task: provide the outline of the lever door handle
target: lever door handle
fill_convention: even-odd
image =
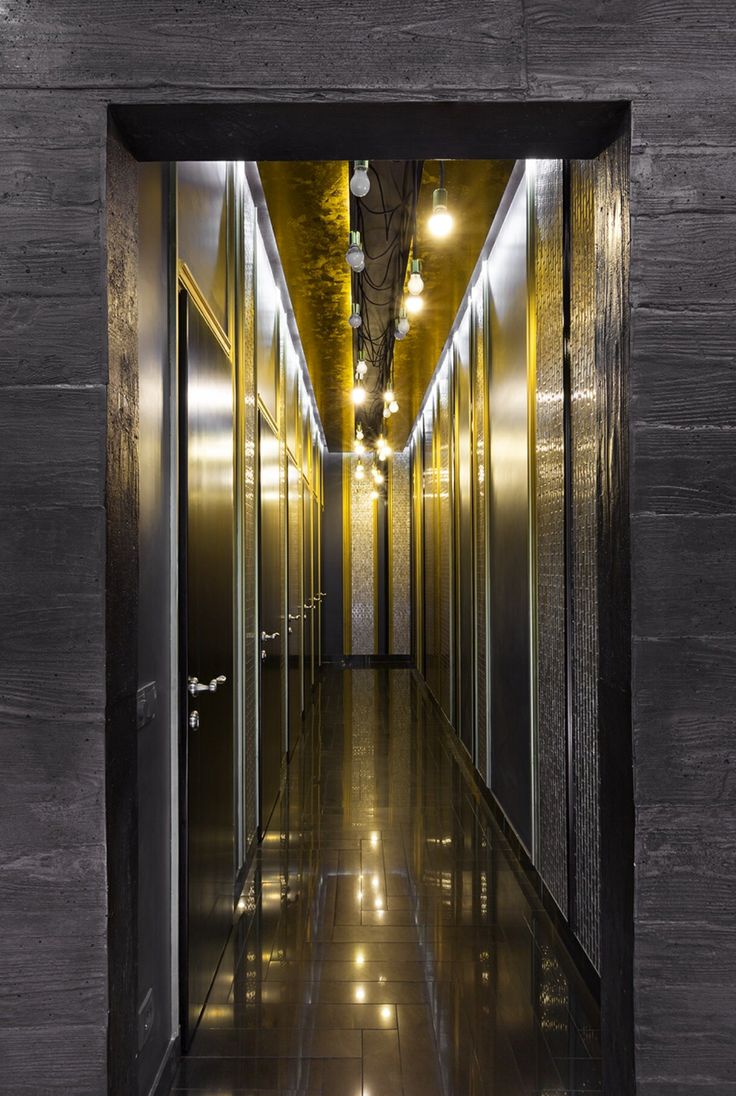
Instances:
[[[293,621],[297,621],[301,619],[301,614],[297,614],[289,613],[288,616],[288,620]]]
[[[267,633],[265,630],[261,632],[261,639],[263,642],[267,641],[272,640],[279,637],[280,633],[276,631],[272,633]]]

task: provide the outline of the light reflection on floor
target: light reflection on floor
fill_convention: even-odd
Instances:
[[[477,800],[448,746],[444,730],[407,670],[332,670],[326,671],[289,770],[288,784],[237,909],[236,925],[190,1054],[180,1069],[174,1091],[226,1096],[292,1094],[334,1096],[563,1096],[600,1091],[598,1010],[574,971],[548,918],[483,804]]]

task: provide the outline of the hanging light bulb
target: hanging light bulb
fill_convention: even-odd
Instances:
[[[389,404],[389,409],[392,414],[396,414],[399,409],[399,403],[394,397]]]
[[[387,419],[391,416],[391,412],[388,405],[385,405],[383,411],[383,417]]]
[[[364,467],[360,459],[357,464],[355,474],[356,480],[362,481],[365,477]]]
[[[375,484],[382,484],[384,481],[384,477],[380,470],[375,466],[373,467],[372,473]]]
[[[394,392],[390,387],[385,390],[383,399],[385,403],[390,404],[394,399]]]
[[[428,222],[428,228],[433,235],[438,238],[446,238],[453,228],[453,219],[448,210],[448,197],[444,182],[444,161],[440,161],[440,185],[433,193],[433,211]]]
[[[423,309],[423,298],[420,296],[409,296],[406,300],[406,311],[412,314],[417,314]]]
[[[364,197],[369,193],[371,184],[368,174],[369,160],[356,160],[354,163],[354,171],[350,181],[350,189],[353,195],[360,198]]]
[[[379,498],[379,492],[374,489],[374,490],[371,491],[371,499],[376,502]]]
[[[346,261],[353,271],[359,273],[365,268],[365,256],[361,244],[360,231],[350,231],[350,242],[346,254]]]
[[[358,360],[356,367],[356,374],[360,379],[364,378],[367,373],[368,367],[366,362],[362,356]]]
[[[360,406],[365,403],[366,397],[366,391],[362,384],[356,383],[352,390],[351,397],[355,406]]]
[[[398,321],[396,327],[394,331],[394,338],[399,341],[403,340],[405,336],[406,332],[402,331],[400,327]]]
[[[359,328],[362,324],[362,320],[360,304],[354,301],[352,304],[352,308],[350,316],[348,317],[348,321],[351,327],[355,329]]]
[[[359,457],[365,453],[365,447],[364,443],[360,440],[356,439],[354,446],[354,451]]]
[[[408,333],[410,329],[410,323],[406,313],[406,309],[402,308],[397,325],[396,332],[396,338],[404,338]]]
[[[359,421],[356,428],[356,440],[362,441],[364,437],[364,433],[363,430],[362,425]]]
[[[417,296],[421,294],[424,288],[424,282],[421,275],[422,263],[420,259],[413,259],[411,263],[411,269],[410,276],[407,283],[407,287],[408,291],[411,296]]]

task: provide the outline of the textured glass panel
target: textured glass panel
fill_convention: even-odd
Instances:
[[[598,663],[597,570],[597,463],[596,288],[596,212],[601,199],[596,190],[597,179],[603,174],[597,161],[573,162],[571,178],[571,333],[572,494],[573,706],[574,801],[575,817],[576,905],[575,931],[596,967],[599,962],[599,920],[600,916],[598,718],[597,687]]]
[[[410,592],[411,569],[410,518],[411,499],[410,494],[409,454],[408,449],[394,455],[391,461],[391,511],[390,515],[392,551],[391,558],[392,611],[393,619],[391,623],[393,634],[391,653],[401,655],[410,654],[411,597]]]
[[[567,844],[567,752],[565,656],[565,536],[563,389],[563,270],[562,162],[553,160],[536,162],[534,225],[534,257],[536,292],[536,508],[537,586],[537,728],[539,871],[561,909],[568,913]]]
[[[376,504],[371,498],[373,483],[370,475],[361,481],[355,479],[354,471],[358,458],[351,458],[351,473],[352,477],[350,514],[351,534],[350,539],[352,607],[352,654],[373,654],[375,650],[374,609],[375,568],[374,508]]]

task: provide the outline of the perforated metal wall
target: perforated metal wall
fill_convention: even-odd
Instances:
[[[594,964],[598,967],[600,926],[598,684],[597,537],[598,445],[597,408],[596,326],[598,305],[596,257],[597,211],[600,207],[605,218],[606,190],[598,188],[604,174],[598,161],[581,161],[571,164],[571,315],[570,336],[572,444],[572,567],[573,739],[576,885],[575,902],[575,931]]]
[[[534,188],[533,256],[536,312],[536,539],[537,613],[537,778],[538,809],[538,868],[563,913],[568,911],[567,768],[565,633],[565,538],[563,380],[563,186],[561,160],[536,161]]]
[[[375,576],[374,502],[371,498],[372,480],[368,475],[363,481],[355,480],[354,469],[358,458],[351,458],[352,478],[350,515],[350,554],[352,603],[351,608],[352,654],[373,654],[375,650],[374,612]]]
[[[390,625],[392,631],[390,653],[400,655],[410,654],[411,602],[411,548],[410,537],[411,503],[409,456],[408,449],[395,454],[390,463],[391,489],[391,500],[389,518],[391,525],[391,602],[392,618]]]

